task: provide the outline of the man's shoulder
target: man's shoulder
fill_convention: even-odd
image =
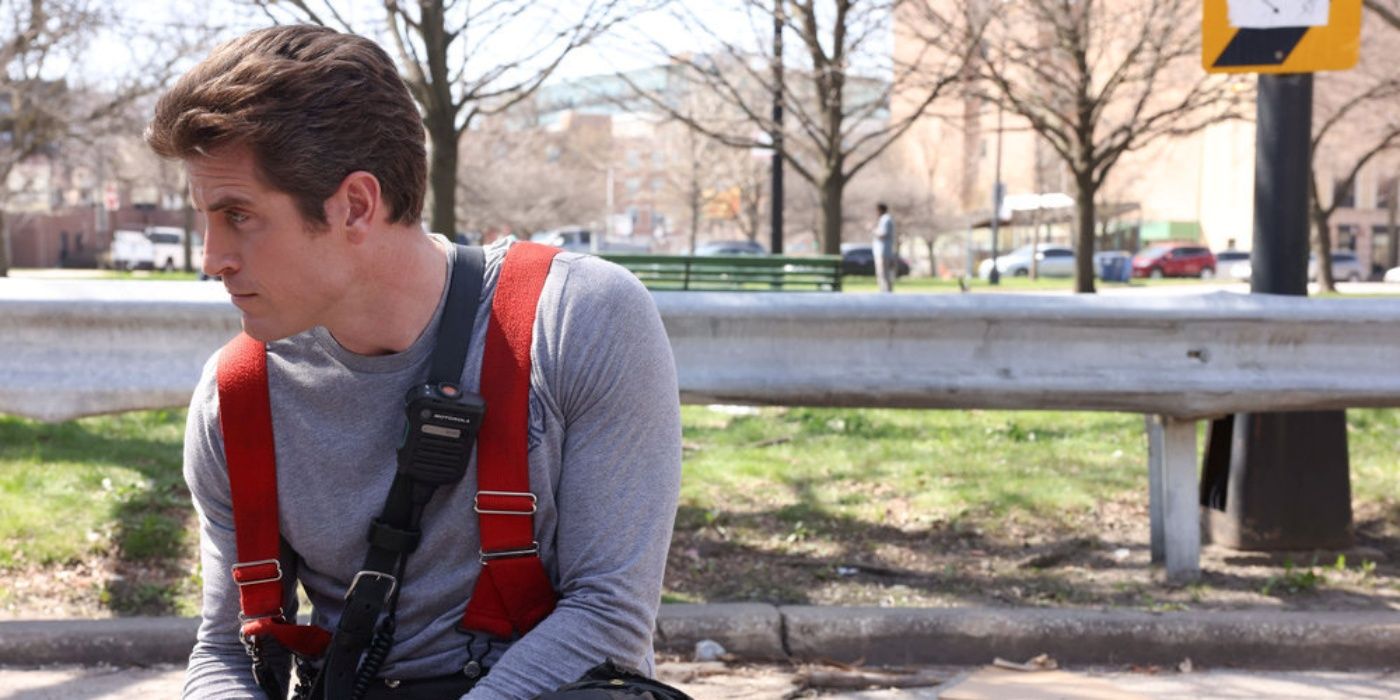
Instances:
[[[555,256],[547,285],[554,285],[558,295],[571,304],[596,300],[603,303],[621,296],[634,295],[639,292],[645,293],[645,288],[633,273],[617,264],[595,255],[568,251],[561,251]],[[520,240],[489,245],[486,250],[488,277],[493,272],[492,268],[500,265],[510,247],[523,244]]]

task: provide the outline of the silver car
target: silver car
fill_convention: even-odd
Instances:
[[[1215,253],[1216,259],[1216,269],[1219,276],[1225,276],[1240,281],[1248,281],[1251,274],[1250,253],[1246,251],[1232,250],[1223,250]]]
[[[1066,246],[1050,244],[1040,244],[1037,255],[1037,274],[1049,277],[1072,277],[1075,271],[1074,250]],[[1030,272],[1032,246],[1023,246],[995,259],[995,264],[1001,276],[1028,276]],[[979,266],[978,273],[980,278],[989,279],[993,264],[993,259],[983,260]]]
[[[1333,251],[1332,256],[1332,277],[1336,281],[1359,282],[1367,277],[1355,254],[1350,251]],[[1308,277],[1309,281],[1317,281],[1318,275],[1316,256],[1310,255],[1309,260]]]

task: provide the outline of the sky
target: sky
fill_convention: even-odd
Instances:
[[[211,0],[195,10],[189,3],[178,0],[116,0],[106,4],[127,18],[122,24],[105,28],[73,65],[57,64],[53,71],[86,82],[110,83],[158,50],[139,36],[141,26],[182,26],[206,21],[229,27],[226,37],[269,23],[261,11],[237,0]],[[657,63],[661,55],[653,43],[673,52],[698,52],[714,49],[714,38],[687,28],[667,12],[652,12],[630,16],[627,23],[597,41],[567,56],[555,72],[551,80],[563,80],[638,68]],[[752,48],[767,47],[771,39],[771,25],[752,21],[740,12],[722,10],[714,0],[687,0],[678,4],[680,13],[704,14],[706,22],[725,29],[725,39]],[[518,55],[519,47],[537,45],[540,29],[548,24],[543,17],[526,17],[482,43],[483,55]],[[355,26],[383,24],[382,4],[377,0],[337,1],[337,9]],[[789,38],[790,51],[799,47],[795,38]],[[567,7],[583,4],[565,1]],[[203,56],[201,51],[190,63]]]

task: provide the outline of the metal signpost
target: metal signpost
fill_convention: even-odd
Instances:
[[[1361,0],[1205,0],[1202,39],[1204,69],[1220,73],[1259,72],[1256,132],[1256,155],[1251,293],[1307,296],[1310,155],[1313,72],[1349,69],[1359,60]],[[1348,547],[1353,540],[1345,414],[1342,410],[1280,413],[1242,413],[1212,422],[1201,484],[1201,503],[1208,507],[1208,533],[1213,541],[1235,548],[1268,550]]]

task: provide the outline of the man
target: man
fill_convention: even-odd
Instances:
[[[266,382],[275,446],[277,508],[282,544],[276,576],[300,583],[313,607],[312,622],[333,631],[346,606],[344,598],[367,553],[366,531],[386,501],[405,424],[405,391],[426,380],[455,264],[450,242],[422,231],[420,218],[426,186],[424,132],[419,114],[390,57],[370,40],[318,27],[286,26],[255,31],[217,48],[161,98],[145,138],[157,154],[184,162],[195,207],[205,218],[204,273],[222,278],[248,337],[266,344]],[[678,493],[681,449],[675,373],[667,339],[651,296],[627,271],[593,257],[560,253],[549,262],[535,313],[528,380],[528,468],[536,549],[558,603],[536,626],[515,639],[457,630],[483,567],[474,501],[477,459],[459,482],[439,488],[422,512],[421,535],[395,588],[397,630],[372,687],[385,692],[444,677],[473,699],[529,698],[568,682],[607,659],[651,673],[653,629]],[[230,573],[237,559],[225,438],[220,409],[217,355],[208,362],[190,405],[184,470],[200,516],[203,616],[187,673],[185,697],[260,697],[240,636],[240,592]],[[507,243],[487,248],[480,302],[461,376],[462,391],[475,391]],[[272,644],[263,661],[285,676],[289,658]],[[296,619],[296,586],[286,585],[281,618]]]
[[[895,253],[895,233],[894,224],[886,203],[877,203],[878,220],[873,230],[872,254],[874,258],[877,281],[881,292],[893,292],[893,287],[897,272],[897,257]]]

